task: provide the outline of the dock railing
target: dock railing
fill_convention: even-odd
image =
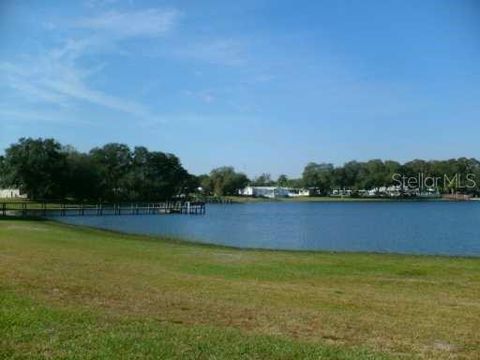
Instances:
[[[5,201],[0,203],[0,215],[4,217],[9,216],[21,216],[25,217],[29,216],[36,217],[59,216],[88,216],[121,215],[148,215],[171,214],[200,215],[206,213],[206,206],[204,202],[184,201],[148,202],[112,203],[100,203],[94,204],[59,202],[11,202]]]

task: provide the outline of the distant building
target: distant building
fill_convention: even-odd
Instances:
[[[289,193],[288,197],[303,197],[310,196],[311,192],[309,189],[296,189],[290,188],[288,189]]]
[[[7,189],[0,189],[0,198],[6,198],[10,199],[19,198],[23,198],[23,199],[27,198],[27,195],[25,194],[21,194],[20,190],[19,189],[9,188]]]
[[[271,186],[247,186],[247,187],[239,191],[239,195],[255,197],[277,198],[280,197],[290,197],[309,196],[310,193],[309,190],[303,189],[295,189],[283,187]]]
[[[352,190],[348,189],[335,189],[331,191],[331,196],[347,196],[347,197],[352,195]]]
[[[434,198],[440,197],[439,189],[430,188],[424,189],[403,187],[395,185],[391,186],[384,186],[378,187],[371,189],[365,190],[365,189],[357,191],[357,194],[362,197],[390,197],[394,198],[399,197],[411,197]]]

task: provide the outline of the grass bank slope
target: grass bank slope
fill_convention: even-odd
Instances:
[[[480,259],[360,254],[301,253],[240,250],[182,243],[164,239],[119,234],[49,222],[2,220],[0,226],[0,358],[139,358],[252,358],[373,359],[406,358],[449,359],[453,358],[476,359],[480,356]]]

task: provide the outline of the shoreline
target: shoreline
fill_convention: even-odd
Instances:
[[[231,202],[236,204],[251,203],[274,202],[297,202],[301,203],[308,202],[340,202],[338,203],[347,202],[464,202],[480,200],[480,198],[473,198],[469,200],[458,200],[442,198],[371,198],[353,198],[347,197],[343,198],[327,197],[306,197],[284,198],[270,198],[248,197],[227,196],[224,198],[233,201]]]

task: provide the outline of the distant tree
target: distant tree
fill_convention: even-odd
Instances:
[[[4,156],[0,156],[0,187],[5,186],[6,179],[7,173],[5,161],[5,157]]]
[[[275,183],[272,179],[270,174],[268,173],[264,173],[252,180],[252,185],[257,186],[271,186],[275,184]]]
[[[212,170],[209,176],[211,182],[211,186],[213,194],[217,196],[230,195],[234,195],[238,194],[238,190],[244,188],[249,182],[249,180],[245,174],[235,172],[234,167],[221,167],[216,169]]]
[[[95,148],[91,150],[89,154],[95,165],[98,167],[102,180],[100,185],[102,189],[102,193],[105,199],[111,201],[115,201],[125,199],[128,197],[128,183],[132,181],[129,177],[132,164],[132,153],[127,145],[115,143],[109,143],[100,148]]]
[[[189,193],[188,192],[190,177],[187,171],[183,168],[179,159],[175,155],[161,152],[151,152],[147,168],[148,170],[147,177],[151,185],[149,186],[147,199],[162,200],[168,199],[176,195]]]
[[[348,187],[349,187],[348,184],[347,180],[346,171],[344,167],[333,168],[335,169],[332,172],[332,188],[340,189],[344,189]]]
[[[314,188],[318,193],[323,194],[328,194],[332,188],[333,181],[333,173],[334,167],[332,164],[326,163],[316,164],[318,163],[310,162],[304,169],[302,177],[304,185],[309,188]]]
[[[286,187],[296,188],[303,188],[304,186],[303,181],[300,177],[299,179],[288,179]]]
[[[5,185],[18,187],[32,199],[43,199],[60,198],[64,197],[67,187],[67,168],[66,155],[62,151],[61,145],[53,139],[42,139],[22,138],[17,142],[6,149],[5,156],[2,167],[4,172],[3,181]]]
[[[189,174],[187,171],[187,175],[184,181],[184,192],[186,195],[189,194],[198,193],[199,187],[201,186],[200,183],[200,177],[192,174]]]
[[[74,199],[83,201],[90,200],[97,200],[102,197],[101,186],[102,178],[99,169],[88,155],[71,150],[66,154],[67,158],[67,176],[66,195]]]
[[[142,200],[149,199],[150,188],[153,186],[149,177],[149,169],[150,153],[147,148],[143,147],[135,147],[131,156],[131,162],[128,172],[126,173],[124,182],[128,190],[128,198],[131,200]]]
[[[339,178],[337,179],[338,187],[343,188],[343,187],[352,189],[353,190],[360,190],[362,185],[361,182],[360,177],[362,166],[362,164],[356,161],[351,161],[344,164],[341,174],[338,174]]]
[[[279,176],[276,183],[277,183],[278,186],[286,187],[289,186],[289,180],[287,176],[283,174]]]
[[[195,177],[192,177],[182,166],[179,159],[175,155],[161,152],[151,152],[144,147],[136,147],[132,153],[129,169],[124,178],[123,185],[125,189],[124,192],[129,200],[151,200],[165,200],[180,194],[187,195],[195,184]]]
[[[480,161],[479,161],[475,159],[471,159],[471,160],[473,164],[472,173],[468,176],[470,176],[470,181],[468,181],[469,189],[469,193],[479,196],[480,194]]]
[[[386,181],[386,174],[385,167],[383,161],[378,159],[367,161],[364,166],[365,168],[364,187],[368,189],[377,188],[385,185]]]
[[[403,168],[404,175],[410,177],[418,177],[419,174],[431,174],[431,168],[430,164],[426,161],[425,160],[415,159],[415,160],[405,163],[402,168]],[[448,169],[444,169],[447,170],[448,172]]]
[[[384,162],[384,185],[387,186],[394,185],[395,183],[395,177],[393,177],[397,174],[401,174],[402,170],[401,164],[395,161],[388,160]]]
[[[210,177],[208,174],[203,174],[198,176],[198,181],[203,193],[207,195],[212,195],[214,191],[214,186]]]

